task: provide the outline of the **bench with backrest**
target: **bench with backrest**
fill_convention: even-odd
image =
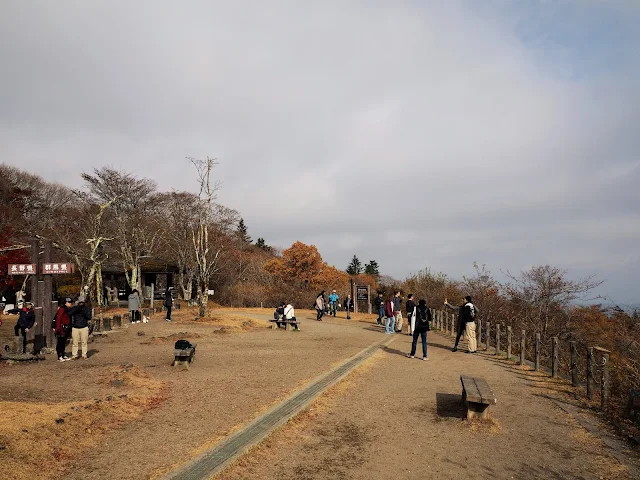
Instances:
[[[484,378],[461,375],[460,378],[462,385],[462,398],[467,414],[467,419],[471,419],[477,416],[481,418],[488,418],[488,407],[496,404],[497,400]]]
[[[195,360],[196,345],[192,343],[191,347],[183,349],[174,349],[174,359],[173,366],[182,366],[188,369],[191,363]]]

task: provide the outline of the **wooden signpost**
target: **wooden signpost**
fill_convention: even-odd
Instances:
[[[50,327],[57,308],[57,302],[52,301],[53,295],[52,275],[59,274],[73,274],[75,270],[74,265],[69,263],[54,263],[52,257],[52,241],[44,240],[43,258],[40,262],[40,243],[37,239],[31,242],[30,264],[8,264],[8,273],[12,275],[31,275],[31,301],[36,308],[35,312],[37,325],[28,333],[29,340],[34,339],[34,353],[38,354],[44,346],[53,347],[54,343],[54,334]],[[41,281],[39,274],[43,277]]]

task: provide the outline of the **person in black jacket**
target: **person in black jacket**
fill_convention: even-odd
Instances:
[[[375,298],[374,303],[377,310],[378,315],[377,322],[378,325],[382,325],[382,319],[383,319],[385,315],[384,306],[384,300],[382,292],[378,292],[378,296]]]
[[[171,287],[168,287],[165,293],[164,306],[167,310],[166,319],[167,322],[171,322],[171,313],[173,304],[173,300],[171,291]]]
[[[17,338],[21,334],[23,338],[23,342],[22,353],[26,353],[27,338],[27,334],[31,329],[37,325],[33,303],[27,302],[23,308],[17,308],[8,310],[7,314],[18,314],[19,317],[14,328],[14,333]]]
[[[347,319],[351,319],[350,313],[354,308],[354,302],[350,294],[344,299],[344,306],[346,310],[347,315]]]
[[[463,300],[463,304],[460,306],[454,306],[448,303],[446,298],[444,305],[451,310],[458,311],[458,330],[455,343],[452,351],[455,352],[458,350],[458,346],[461,336],[466,333],[468,348],[467,353],[476,353],[477,345],[475,319],[478,313],[478,309],[472,302],[471,296],[466,296]]]
[[[78,352],[78,345],[80,345],[82,353],[82,359],[87,359],[87,347],[89,331],[88,324],[92,317],[92,312],[86,302],[86,297],[82,294],[78,299],[77,304],[68,310],[68,314],[71,320],[72,328],[72,359],[76,359]]]
[[[416,351],[418,337],[421,336],[422,340],[423,360],[428,360],[427,349],[427,333],[430,329],[430,323],[432,319],[431,311],[427,306],[425,300],[420,300],[416,310],[415,328],[413,334],[412,346],[411,353],[406,356],[409,358],[414,358]]]

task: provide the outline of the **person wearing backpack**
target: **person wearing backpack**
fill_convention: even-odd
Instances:
[[[70,358],[65,356],[65,351],[66,343],[72,329],[71,322],[68,312],[72,305],[72,301],[71,298],[67,297],[64,304],[60,305],[57,310],[54,318],[52,322],[52,328],[57,340],[56,343],[56,350],[58,357],[58,361],[61,362],[70,360]]]
[[[87,360],[87,349],[89,330],[88,322],[92,317],[92,312],[86,302],[86,297],[82,295],[78,298],[77,305],[72,307],[68,310],[68,314],[71,320],[72,330],[72,360],[77,358],[78,348],[80,346],[82,354],[82,359]]]
[[[171,313],[173,304],[173,300],[171,291],[171,287],[168,287],[165,293],[164,306],[167,310],[166,319],[167,322],[171,322]]]
[[[458,348],[459,341],[463,333],[466,333],[466,337],[468,344],[468,348],[467,353],[476,353],[477,349],[476,327],[475,320],[479,312],[477,308],[472,302],[471,296],[466,296],[463,300],[463,304],[460,306],[454,306],[448,303],[446,297],[444,305],[450,309],[458,312],[458,332],[453,350],[451,351],[456,352]]]
[[[430,329],[430,323],[432,319],[432,315],[430,310],[427,306],[425,300],[421,299],[417,307],[416,306],[415,327],[413,333],[412,348],[410,354],[407,355],[408,358],[414,358],[416,351],[418,337],[421,336],[422,341],[423,359],[424,361],[428,360],[427,349],[427,333]]]

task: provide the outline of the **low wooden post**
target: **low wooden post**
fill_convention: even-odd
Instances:
[[[506,356],[507,360],[510,360],[511,356],[512,342],[512,328],[511,326],[507,326],[507,351]]]
[[[131,323],[131,316],[130,312],[128,312],[123,314],[123,321],[126,325],[127,324]]]
[[[178,301],[176,301],[175,305],[175,309],[178,310],[180,310],[181,306],[181,303]]]
[[[594,388],[595,384],[594,377],[594,371],[595,367],[594,360],[594,347],[588,347],[587,350],[587,398],[592,401],[594,397]]]
[[[558,378],[559,358],[559,344],[558,337],[555,335],[552,339],[552,378]]]
[[[526,363],[526,332],[523,328],[521,336],[520,355],[520,365],[524,366]]]
[[[455,337],[456,335],[455,326],[456,322],[455,315],[451,314],[450,313],[451,323],[451,336]]]
[[[113,326],[118,328],[121,327],[121,315],[119,314],[114,314],[113,319]]]
[[[496,341],[496,350],[495,355],[499,355],[500,353],[500,324],[496,324],[496,329],[495,333]]]
[[[609,375],[609,362],[610,356],[608,352],[603,352],[602,358],[603,358],[602,368],[601,389],[601,407],[603,411],[606,411],[608,407],[609,399],[610,384]]]
[[[480,320],[478,321],[477,336],[477,345],[479,345],[481,344],[482,336],[482,321]]]
[[[100,332],[101,330],[101,321],[100,317],[96,317],[94,321],[94,332]]]
[[[491,324],[490,322],[486,322],[486,338],[485,351],[488,351],[490,346],[490,338],[491,328]]]
[[[536,332],[535,337],[535,352],[534,367],[535,371],[538,371],[540,367],[540,352],[541,334]]]
[[[105,317],[102,319],[103,323],[103,331],[110,331],[112,330],[111,325],[111,318],[109,317]]]
[[[571,367],[570,365],[571,370],[572,386],[576,387],[579,386],[579,382],[577,360],[578,357],[577,352],[577,348],[576,341],[570,341],[570,357]]]

